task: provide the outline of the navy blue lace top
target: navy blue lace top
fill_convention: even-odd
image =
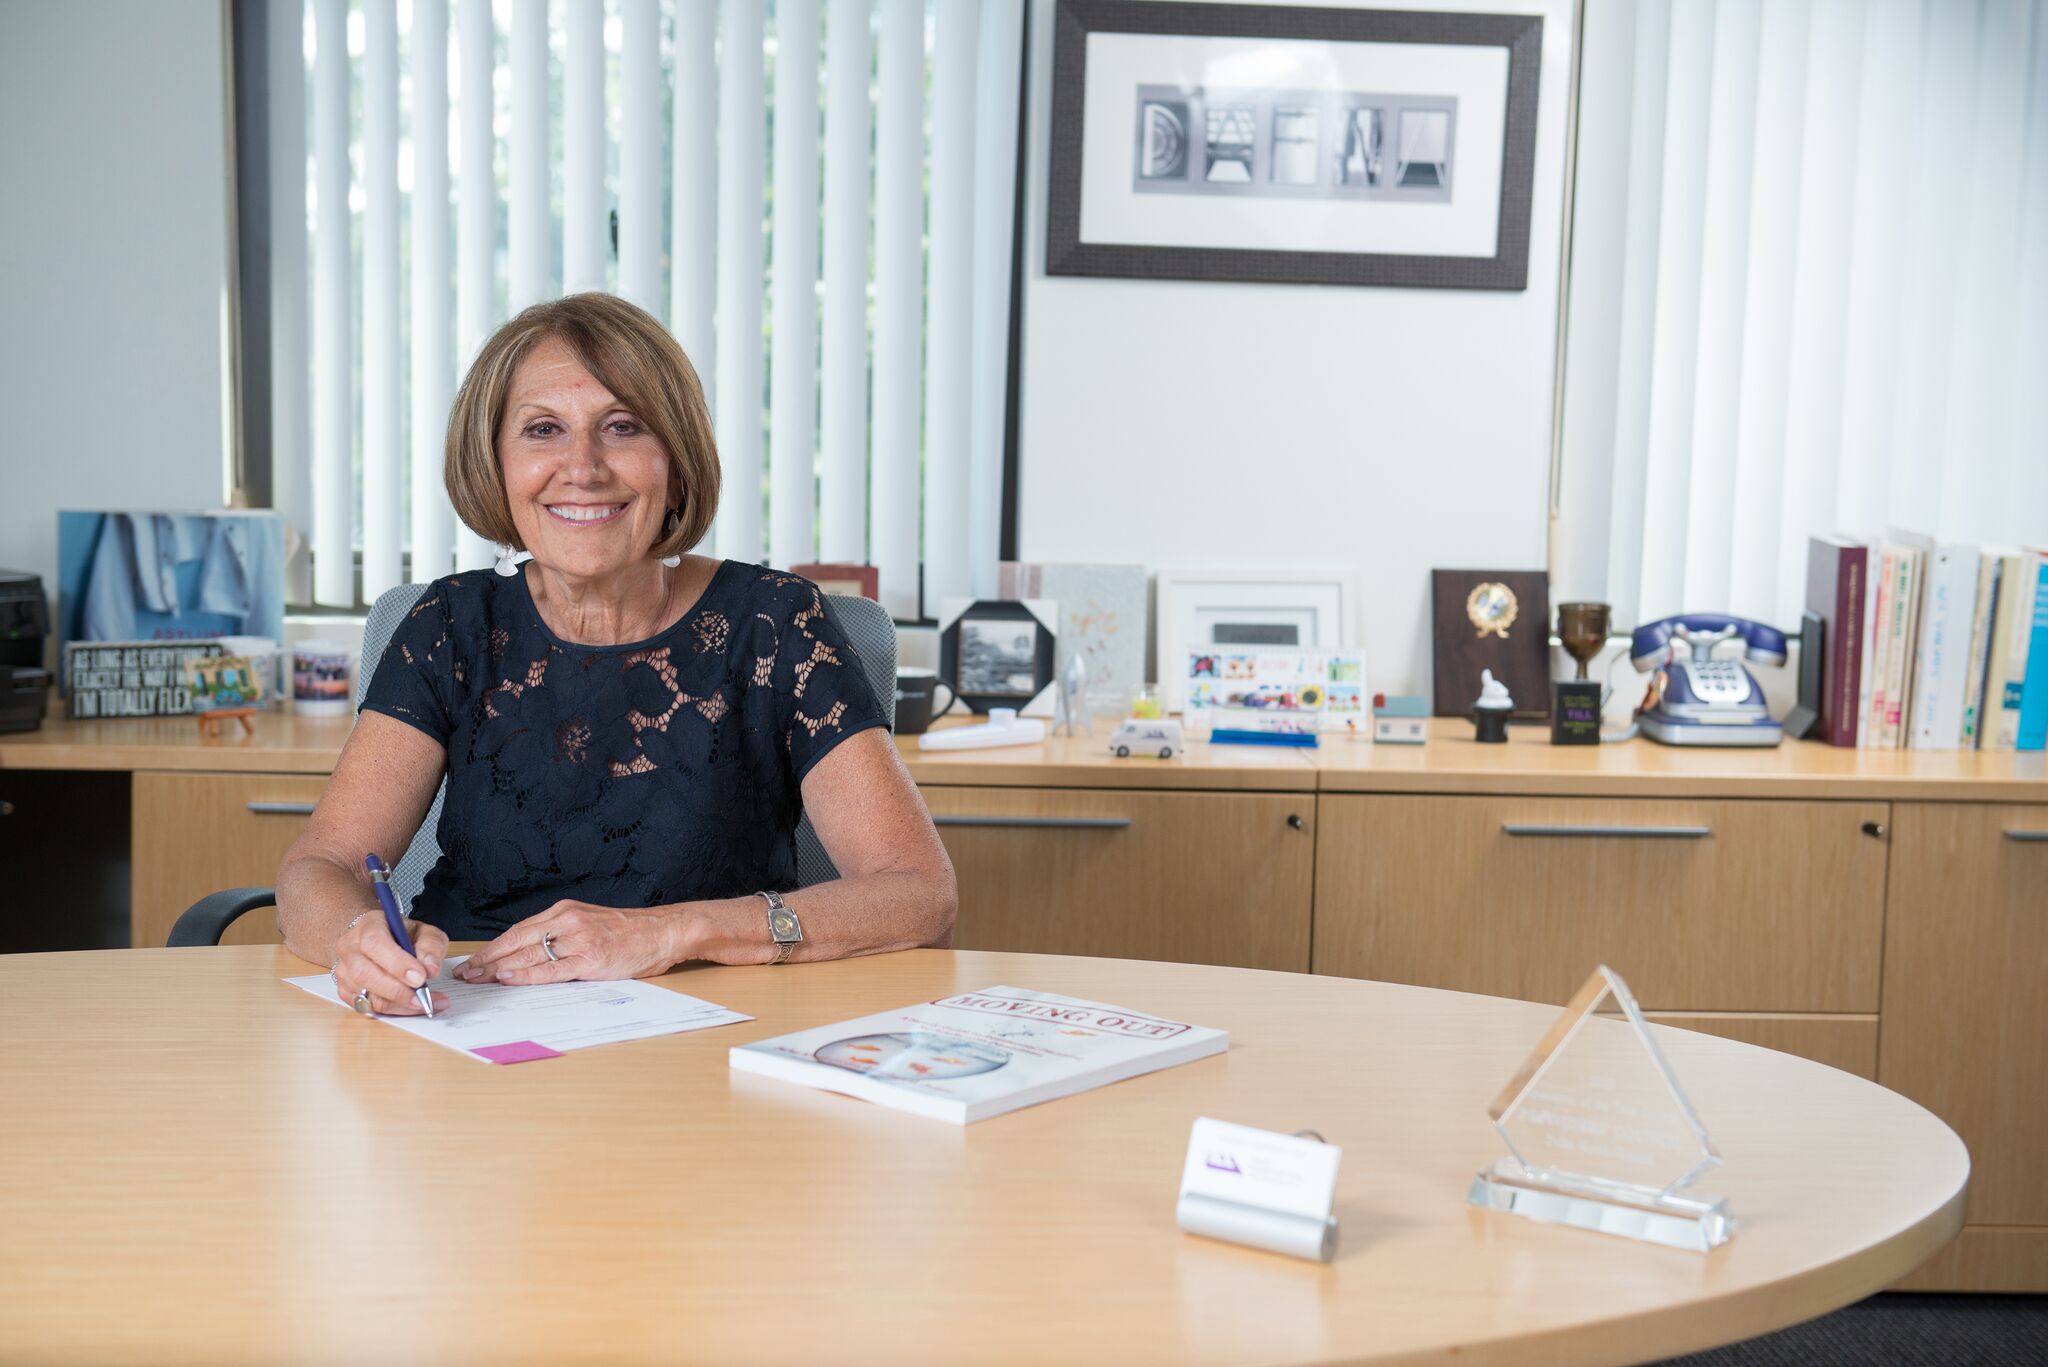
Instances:
[[[544,626],[521,575],[470,572],[435,581],[394,633],[367,690],[362,707],[404,721],[444,744],[448,787],[438,831],[441,853],[411,911],[456,939],[488,939],[565,897],[618,908],[737,896],[795,886],[794,832],[800,816],[800,782],[811,766],[848,736],[885,724],[864,671],[809,580],[726,560],[690,612],[661,635],[623,646],[587,646],[561,640]]]

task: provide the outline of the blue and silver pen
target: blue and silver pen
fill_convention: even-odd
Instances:
[[[390,872],[375,853],[365,856],[365,864],[391,933],[395,941],[409,953],[417,957],[413,944],[403,925],[403,918],[389,884]],[[431,993],[423,983],[416,991],[416,998],[430,1019],[434,1014]]]

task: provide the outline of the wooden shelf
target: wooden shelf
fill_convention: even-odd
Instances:
[[[223,772],[330,773],[352,726],[352,717],[301,717],[288,711],[266,710],[254,715],[254,735],[241,735],[239,727],[225,728],[219,738],[202,737],[192,716],[81,721],[50,719],[34,732],[0,735],[0,769],[47,770],[190,770]]]
[[[1853,750],[1795,741],[1773,749],[1682,749],[1640,739],[1601,747],[1553,747],[1544,727],[1512,727],[1507,745],[1478,745],[1461,719],[1438,718],[1424,746],[1379,745],[1362,738],[1332,737],[1311,751],[1191,742],[1184,757],[1173,760],[1118,759],[1107,752],[1107,735],[1060,737],[1029,746],[966,752],[921,752],[912,736],[896,741],[914,780],[924,786],[1047,787],[1155,790],[1814,799],[2004,802],[2041,801],[2048,792],[2048,756],[2041,753]],[[147,770],[314,774],[330,772],[351,727],[346,718],[302,718],[287,712],[262,712],[254,736],[201,737],[191,717],[86,721],[50,720],[38,731],[0,737],[0,769]]]
[[[1857,750],[1798,740],[1773,748],[1689,748],[1665,746],[1643,738],[1595,747],[1552,746],[1545,726],[1512,726],[1506,745],[1480,745],[1472,739],[1473,726],[1459,718],[1434,718],[1429,742],[1421,746],[1378,745],[1367,740],[1335,739],[1310,752],[1321,792],[1342,792],[1726,798],[1808,798],[1890,800],[2036,801],[2048,793],[2048,756],[2042,753]]]

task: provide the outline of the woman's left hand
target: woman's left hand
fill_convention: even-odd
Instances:
[[[469,982],[494,981],[512,986],[576,980],[629,979],[661,975],[674,965],[672,912],[670,908],[614,909],[566,899],[507,930],[454,970],[455,976]],[[556,957],[551,961],[543,942],[545,936]]]

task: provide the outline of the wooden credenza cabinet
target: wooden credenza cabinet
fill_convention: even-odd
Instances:
[[[138,772],[132,781],[134,945],[163,945],[179,915],[201,896],[230,887],[262,887],[274,884],[281,858],[304,829],[327,781],[325,775],[223,773]],[[265,910],[241,916],[224,934],[222,943],[255,944],[280,942],[274,911]]]
[[[1316,802],[1313,794],[1235,793],[957,787],[928,787],[924,795],[954,864],[962,895],[953,941],[955,948],[1043,952],[1230,965],[1304,972],[1309,969]]]
[[[1518,727],[1507,746],[1476,746],[1465,724],[1440,720],[1422,748],[1339,741],[1312,753],[1196,745],[1183,760],[1112,760],[1096,737],[990,752],[902,753],[953,857],[962,894],[955,946],[1201,962],[1361,976],[1560,1003],[1597,962],[1626,977],[1653,1020],[1803,1055],[1882,1082],[1933,1110],[1969,1144],[1974,1164],[1968,1226],[1958,1240],[1902,1284],[1917,1289],[2048,1291],[2048,992],[2048,756],[1848,751],[1801,743],[1766,751],[1687,752],[1647,744],[1561,749]],[[347,723],[264,716],[255,737],[199,742],[189,721],[62,723],[0,742],[0,768],[117,769],[132,772],[135,944],[160,944],[179,909],[218,887],[270,883],[346,737]],[[233,938],[273,939],[274,924],[246,917]]]
[[[1646,1011],[1875,1014],[1879,1004],[1886,803],[1471,797],[1396,795],[1323,795],[1320,804],[1314,968],[1320,972],[1563,1003],[1598,962],[1621,971]]]
[[[2048,1288],[2048,990],[2048,805],[1929,803],[1897,804],[1888,895],[1879,1081],[1925,1105],[1958,1132],[1971,1151],[1973,1171],[1965,1234],[1908,1282],[1914,1286],[2036,1291]]]

